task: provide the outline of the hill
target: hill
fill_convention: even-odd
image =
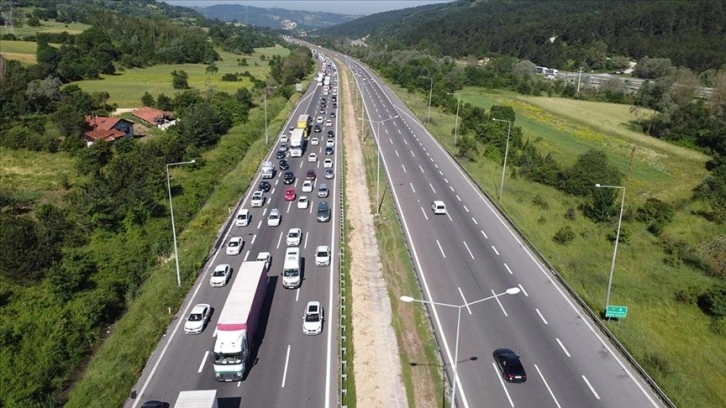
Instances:
[[[233,21],[256,26],[297,32],[314,30],[341,24],[354,20],[357,16],[344,15],[333,13],[313,11],[280,9],[281,8],[262,8],[229,4],[220,4],[204,7],[194,7],[195,11],[209,19],[217,19],[223,21]]]

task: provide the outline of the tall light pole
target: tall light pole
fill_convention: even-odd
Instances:
[[[267,103],[267,91],[270,89],[275,89],[275,87],[266,86],[263,90],[264,98],[264,112],[265,132],[265,136],[266,144],[270,143],[269,142],[268,129]]]
[[[622,197],[617,230],[616,237],[612,259],[607,291],[605,306],[606,311],[609,304],[611,289],[617,252],[621,227],[622,219],[625,197],[625,193],[626,189],[622,186],[616,186],[596,184],[595,186],[598,188],[622,189]]]
[[[361,117],[361,121],[366,120],[372,123],[376,123],[376,131],[374,137],[376,142],[377,152],[377,169],[376,192],[376,215],[380,214],[379,213],[379,205],[380,183],[380,158],[381,154],[380,149],[378,134],[379,134],[379,127],[381,123],[398,118],[401,115],[397,115],[383,120],[377,121]]]
[[[456,390],[458,383],[458,370],[457,372],[458,358],[459,340],[461,316],[461,310],[464,308],[468,308],[473,305],[479,303],[507,294],[512,295],[518,294],[521,288],[515,287],[507,289],[505,292],[499,294],[495,294],[491,296],[460,305],[456,305],[426,300],[416,299],[409,296],[401,296],[400,300],[407,303],[416,302],[453,308],[457,308],[457,324],[455,346],[455,352],[453,364],[453,378],[454,376],[450,399],[452,408],[456,406],[455,402]]]
[[[428,123],[430,123],[430,115],[431,101],[432,95],[433,79],[430,77],[425,76],[421,76],[421,78],[429,79],[430,81],[430,88],[428,105],[427,122]]]
[[[170,211],[172,227],[173,238],[175,258],[175,262],[177,281],[178,287],[181,287],[180,273],[177,240],[175,226],[172,198],[170,183],[169,167],[180,165],[187,164],[195,163],[195,159],[190,161],[171,163],[166,164],[167,183],[170,206]]]
[[[500,184],[499,199],[501,201],[503,193],[503,187],[507,161],[509,145],[510,138],[511,126],[512,122],[508,120],[503,120],[494,118],[491,120],[495,121],[506,122],[508,123],[507,139],[506,140],[505,154],[502,173]]]
[[[456,146],[457,141],[458,129],[459,110],[460,104],[460,99],[457,95],[457,106],[456,113],[455,126],[454,145]]]

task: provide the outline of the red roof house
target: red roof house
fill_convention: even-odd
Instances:
[[[172,113],[151,107],[145,106],[135,110],[131,113],[138,118],[154,126],[162,126],[174,120],[174,117]]]
[[[132,137],[134,134],[133,127],[133,123],[125,119],[114,117],[93,116],[85,116],[86,126],[91,129],[84,133],[84,139],[88,147],[99,140],[104,140],[110,142],[126,137]]]

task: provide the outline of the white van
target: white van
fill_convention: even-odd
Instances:
[[[239,227],[244,227],[248,225],[250,221],[250,217],[251,217],[248,209],[240,209],[235,218],[235,225]]]
[[[290,247],[292,248],[287,248],[282,273],[282,285],[284,288],[291,289],[299,287],[301,285],[300,256],[300,249],[296,247]]]
[[[442,201],[437,200],[432,202],[431,207],[434,214],[446,214],[446,207],[443,201]]]

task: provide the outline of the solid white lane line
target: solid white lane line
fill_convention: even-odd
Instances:
[[[600,400],[600,398],[598,394],[592,386],[588,380],[583,374],[582,377],[585,382],[590,389],[591,391],[598,400]]]
[[[457,194],[456,196],[457,200],[461,202],[462,201],[459,195]]]
[[[478,221],[473,217],[472,216],[472,220],[475,225],[478,225]]]
[[[505,316],[508,317],[508,315],[505,310],[502,304],[499,299],[499,297],[493,290],[491,291],[494,296],[495,300],[496,300]]]
[[[205,353],[198,369],[198,373],[201,373],[203,369],[204,365],[208,358],[209,354],[209,350],[208,349]]]
[[[464,240],[463,243],[471,258],[474,259],[475,259],[473,254],[468,246]]]
[[[472,314],[471,310],[465,297],[460,287],[457,287],[457,288],[464,303],[470,315]]]
[[[566,348],[560,340],[559,338],[556,338],[557,343],[559,344],[563,351],[567,356],[569,358],[571,358],[571,356],[567,349]]]
[[[446,258],[446,256],[440,243],[437,239],[436,242],[443,256],[443,258]]]
[[[414,194],[416,193],[415,189],[411,181],[410,183],[409,183]]]
[[[281,240],[283,235],[282,231],[279,236],[276,248],[279,249],[281,244]]]
[[[394,150],[394,154],[395,153],[397,157],[400,157],[399,152],[398,154],[397,150]]]
[[[288,371],[290,352],[290,345],[288,345],[284,368],[282,381],[281,386],[283,388],[285,387],[287,371]]]
[[[528,293],[525,290],[521,284],[518,284],[518,286],[521,290],[523,294],[524,293],[526,297],[529,297]]]
[[[511,276],[513,273],[506,263],[504,263],[504,265],[507,270],[510,274]]]
[[[407,172],[403,164],[401,166],[404,172],[404,173],[408,173]]]
[[[499,252],[497,250],[495,246],[492,246],[493,251],[498,255],[499,255]]]
[[[419,165],[419,167],[422,173],[426,173],[425,172],[421,165]]]
[[[539,316],[546,326],[547,324],[548,326],[548,322],[547,321],[539,310],[538,308],[535,308],[536,311]]]
[[[467,206],[465,204],[463,207],[466,211],[468,214],[470,212]]]
[[[558,401],[548,383],[544,377],[536,363],[535,365],[534,365],[550,394],[555,403],[558,408],[562,408]]]
[[[428,219],[425,209],[422,207],[420,207],[424,216],[427,221]]]
[[[492,362],[492,367],[494,368],[496,377],[498,378],[503,389],[509,401],[511,407],[514,407],[514,405],[510,395],[507,389],[503,380],[503,378],[499,370],[494,362]]]

